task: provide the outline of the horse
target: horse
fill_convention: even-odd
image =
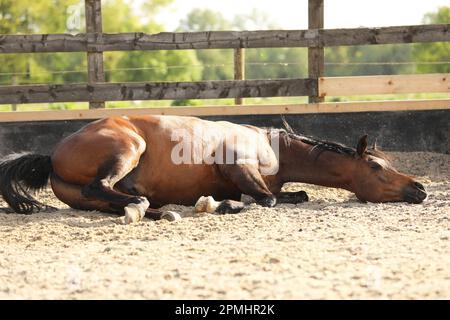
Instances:
[[[75,209],[99,211],[124,215],[127,223],[137,221],[146,216],[155,220],[164,218],[164,213],[157,208],[167,204],[194,205],[200,197],[207,196],[219,200],[213,210],[216,214],[238,213],[245,207],[241,200],[241,194],[249,195],[259,204],[265,207],[273,207],[279,203],[300,203],[309,200],[306,192],[281,192],[283,185],[288,182],[298,182],[345,189],[355,194],[360,201],[377,203],[392,202],[422,203],[427,196],[424,186],[410,176],[399,172],[392,166],[386,154],[375,147],[369,148],[367,134],[361,137],[354,148],[337,143],[297,134],[290,129],[261,128],[249,125],[240,125],[225,121],[210,121],[194,117],[143,115],[104,118],[90,123],[59,142],[50,155],[26,153],[7,156],[0,163],[0,193],[9,206],[17,213],[29,214],[47,207],[33,198],[31,192],[44,188],[50,179],[51,188],[58,199]]]

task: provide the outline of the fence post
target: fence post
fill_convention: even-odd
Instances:
[[[308,66],[309,78],[316,79],[324,75],[324,48],[320,46],[308,48]],[[324,25],[324,0],[308,0],[308,29],[323,29]],[[316,95],[314,96],[309,96],[309,103],[314,103],[323,102],[324,98]],[[318,86],[318,80],[316,89],[317,95],[319,91]]]
[[[243,48],[237,48],[235,49],[234,50],[234,80],[244,80],[245,78],[245,49]],[[243,103],[243,98],[239,97],[235,97],[235,104],[238,105],[242,105]]]
[[[13,75],[12,76],[12,84],[13,86],[18,84],[17,75],[15,74]],[[17,105],[18,104],[15,103],[11,104],[11,111],[17,111]]]
[[[102,25],[101,4],[101,0],[85,0],[86,31],[88,38],[90,37],[96,39],[102,34]],[[95,51],[96,52],[91,52],[87,51],[88,81],[89,84],[93,84],[101,82],[105,82],[105,77],[103,63],[103,53]],[[94,102],[89,102],[89,109],[105,108],[105,102],[101,101],[96,101]]]

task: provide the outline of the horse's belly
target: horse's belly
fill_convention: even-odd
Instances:
[[[173,204],[194,205],[199,197],[211,195],[217,200],[230,199],[235,199],[239,198],[240,194],[239,190],[232,184],[223,178],[215,165],[198,164],[186,165],[177,165],[169,164],[166,168],[156,165],[148,167],[147,173],[139,175],[135,179],[136,188],[140,194],[145,195],[151,203],[158,205]],[[137,172],[144,172],[143,168],[138,168]]]

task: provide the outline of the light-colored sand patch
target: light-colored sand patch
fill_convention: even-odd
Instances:
[[[0,214],[0,298],[51,298],[74,299],[83,298],[216,299],[387,298],[450,298],[450,155],[427,153],[396,153],[398,165],[403,171],[418,175],[430,193],[428,201],[419,205],[397,204],[362,204],[346,191],[296,184],[287,185],[285,189],[307,191],[311,200],[308,204],[284,205],[271,209],[263,208],[253,204],[241,214],[221,216],[205,214],[192,215],[192,208],[171,205],[164,208],[184,213],[186,218],[177,222],[145,220],[137,225],[123,225],[121,217],[99,213],[72,210],[56,200],[50,191],[39,195],[39,200],[62,208],[54,213],[42,213],[30,215]]]

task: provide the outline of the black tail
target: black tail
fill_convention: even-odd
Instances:
[[[51,172],[52,172],[52,166],[50,156],[47,156],[25,153],[19,154],[11,154],[0,161],[0,192],[4,199],[16,213],[31,214],[34,210],[39,211],[45,206],[36,200],[30,195],[30,191],[36,191],[41,189],[46,186]]]

